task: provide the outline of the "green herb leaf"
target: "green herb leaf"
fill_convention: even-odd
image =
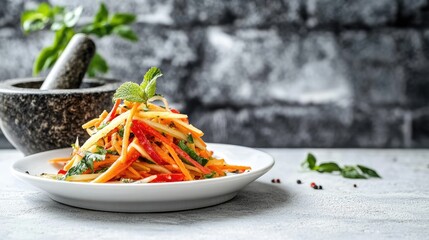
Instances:
[[[187,138],[187,142],[191,144],[195,143],[194,142],[194,140],[192,134],[188,134]]]
[[[96,23],[100,23],[105,22],[109,19],[108,18],[109,13],[107,8],[105,4],[101,2],[100,7],[94,18],[94,22]]]
[[[337,171],[341,171],[341,168],[336,163],[332,162],[328,162],[326,163],[322,163],[314,168],[317,169],[318,172],[325,173],[323,172],[331,173]]]
[[[98,53],[96,53],[92,59],[88,68],[88,70],[87,72],[90,77],[94,77],[98,74],[96,73],[107,73],[109,69],[108,65],[105,59]]]
[[[51,14],[51,5],[50,7],[49,3],[44,2],[40,4],[37,9],[37,12],[42,14],[47,17],[49,17]]]
[[[74,27],[77,23],[80,18],[81,14],[83,10],[82,6],[79,6],[72,11],[68,12],[64,15],[64,24],[68,27]]]
[[[144,89],[151,80],[156,79],[162,76],[163,75],[160,69],[156,67],[152,67],[145,73],[143,81],[141,85],[142,89]]]
[[[310,153],[309,152],[306,159],[301,165],[302,167],[306,167],[310,169],[310,170],[314,170],[316,165],[317,160],[316,159],[314,155]]]
[[[145,92],[147,97],[150,98],[154,96],[156,92],[156,80],[163,75],[160,69],[155,67],[151,67],[146,73],[144,76],[144,78],[142,83],[140,86]]]
[[[211,172],[211,173],[203,175],[203,178],[207,179],[212,178],[214,177],[216,173],[215,172]]]
[[[112,32],[123,38],[134,42],[137,41],[138,41],[138,37],[135,32],[131,29],[131,27],[124,25],[121,25],[114,27]]]
[[[345,167],[341,170],[341,174],[344,178],[359,179],[366,179],[366,177],[360,173],[356,167],[352,166],[343,166]]]
[[[363,173],[371,177],[380,178],[382,177],[374,170],[365,166],[361,165],[357,165],[357,166],[362,172]]]
[[[132,102],[143,102],[147,100],[146,96],[145,95],[138,84],[131,82],[125,82],[117,89],[115,94],[114,95],[114,100],[119,99],[121,99]]]
[[[317,171],[321,173],[327,173],[340,172],[344,178],[359,179],[366,179],[367,176],[372,177],[376,177],[381,178],[376,171],[367,167],[361,165],[353,166],[348,165],[341,168],[338,164],[334,162],[330,162],[322,163],[318,165],[316,163],[317,161],[315,156],[309,153],[306,160],[301,164],[305,168],[307,168],[313,171]]]
[[[147,86],[146,85],[145,92],[146,94],[148,99],[154,96],[156,92],[156,79],[152,79],[154,80],[151,80]]]
[[[63,28],[56,32],[53,44],[50,46],[43,48],[36,59],[33,65],[33,75],[38,75],[41,71],[45,70],[53,65],[65,48],[70,40],[73,36],[75,34],[73,29],[69,28]]]
[[[135,21],[136,17],[134,14],[122,13],[115,13],[117,14],[113,14],[109,22],[110,24],[114,26],[128,24],[132,23]]]
[[[27,32],[32,32],[44,29],[48,22],[48,19],[46,18],[34,18],[36,19],[27,20],[23,22],[22,27],[24,31],[24,32],[29,33]]]

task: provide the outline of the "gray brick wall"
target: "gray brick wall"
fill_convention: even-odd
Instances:
[[[427,0],[283,0],[234,0],[228,1],[206,0],[122,1],[110,0],[105,2],[111,10],[133,12],[138,15],[138,22],[133,26],[141,40],[137,45],[114,38],[95,40],[100,51],[108,60],[111,67],[108,77],[138,81],[149,66],[159,66],[166,73],[159,90],[190,116],[192,123],[206,131],[205,140],[263,147],[425,147],[429,146],[429,33],[429,4]],[[38,1],[0,0],[0,80],[30,76],[32,63],[39,50],[51,41],[52,35],[46,32],[24,36],[19,27],[19,15],[22,10],[33,6]],[[98,1],[78,1],[54,0],[50,3],[68,6],[84,5],[84,21],[94,14],[98,6]],[[0,134],[0,146],[9,147]]]

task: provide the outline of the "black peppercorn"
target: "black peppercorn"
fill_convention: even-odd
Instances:
[[[297,182],[297,184],[302,184],[301,180],[298,179]]]

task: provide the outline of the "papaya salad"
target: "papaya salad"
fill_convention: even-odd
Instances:
[[[146,73],[141,84],[126,82],[119,87],[113,97],[114,105],[110,112],[103,111],[99,117],[91,120],[82,126],[90,136],[84,144],[80,145],[78,139],[72,146],[72,152],[71,157],[51,159],[50,162],[61,167],[57,174],[42,174],[43,177],[64,181],[102,183],[149,183],[190,181],[222,177],[232,173],[242,173],[251,169],[250,167],[227,164],[224,159],[215,157],[212,151],[208,150],[206,143],[202,140],[203,132],[189,123],[187,115],[181,113],[177,110],[169,107],[167,100],[160,95],[156,94],[156,81],[163,75],[157,67],[152,67]],[[163,103],[158,106],[155,102]]]

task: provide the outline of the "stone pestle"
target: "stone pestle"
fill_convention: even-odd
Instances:
[[[91,60],[95,53],[96,47],[93,41],[89,37],[84,34],[75,34],[72,38],[46,78],[40,88],[41,90],[62,89],[74,89],[79,88],[84,77]]]

